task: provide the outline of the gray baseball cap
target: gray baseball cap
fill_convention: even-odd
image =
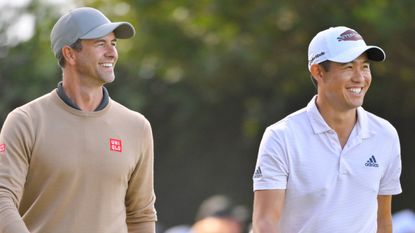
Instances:
[[[135,29],[129,22],[111,22],[103,13],[96,9],[88,7],[80,7],[82,8],[77,8],[70,11],[64,15],[57,21],[52,30],[50,36],[52,49],[55,56],[56,57],[59,51],[66,45],[70,45],[74,43],[79,39],[95,39],[103,37],[114,31],[114,33],[116,38],[123,39],[132,38],[135,34]]]

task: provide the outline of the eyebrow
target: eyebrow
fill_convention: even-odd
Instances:
[[[106,42],[106,40],[104,39],[96,39],[94,43]],[[111,40],[111,42],[115,42],[118,40],[115,38]]]

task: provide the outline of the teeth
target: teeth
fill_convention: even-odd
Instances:
[[[111,67],[114,65],[111,63],[103,63],[102,66],[107,67]]]
[[[354,93],[359,94],[361,92],[362,88],[350,88],[349,90]]]

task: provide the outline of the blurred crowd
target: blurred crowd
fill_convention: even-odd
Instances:
[[[165,229],[159,224],[157,228],[157,233],[248,233],[252,233],[250,224],[251,216],[247,207],[239,205],[234,205],[233,201],[228,197],[224,195],[214,195],[203,201],[199,207],[193,225],[178,225]],[[393,213],[393,233],[415,233],[415,212],[409,209],[406,209]]]
[[[234,205],[233,201],[228,197],[224,195],[215,195],[208,198],[201,203],[196,214],[194,223],[191,225],[179,225],[164,229],[159,225],[157,229],[157,233],[244,233],[249,232],[250,226],[250,215],[247,207],[239,205]]]
[[[415,214],[412,210],[408,209],[406,209],[394,213],[392,217],[393,223],[393,233],[415,233]]]

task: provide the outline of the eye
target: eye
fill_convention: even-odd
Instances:
[[[344,65],[344,68],[347,69],[353,69],[353,65],[350,63],[348,63]]]

